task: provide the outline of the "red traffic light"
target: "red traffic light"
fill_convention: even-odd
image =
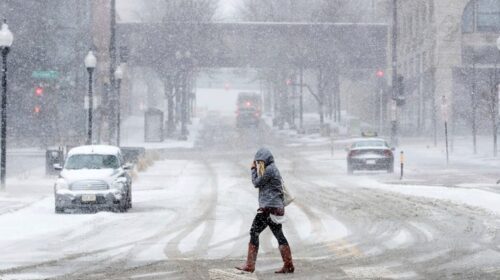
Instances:
[[[385,74],[383,70],[379,70],[376,72],[376,76],[380,78],[384,77],[384,73]]]
[[[41,107],[38,105],[37,104],[34,108],[34,113],[38,114],[39,113],[41,112]]]
[[[36,87],[35,90],[35,95],[38,96],[42,96],[44,91],[43,87]]]

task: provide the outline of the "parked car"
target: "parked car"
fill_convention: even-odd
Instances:
[[[100,145],[90,145],[73,148],[69,151],[63,168],[59,163],[54,165],[55,169],[61,171],[59,177],[54,185],[55,205],[55,213],[61,213],[68,209],[85,209],[89,210],[98,209],[109,209],[124,212],[132,207],[132,183],[131,178],[127,171],[131,168],[131,165],[125,164],[120,149],[114,146]]]
[[[385,170],[390,173],[394,173],[394,157],[393,153],[394,149],[390,147],[384,139],[368,137],[369,138],[364,138],[354,139],[349,148],[347,148],[348,153],[347,156],[347,170],[350,175],[356,170]]]

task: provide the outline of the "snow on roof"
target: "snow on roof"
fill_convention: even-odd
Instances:
[[[387,141],[381,138],[371,137],[366,137],[364,138],[354,138],[351,140],[352,142],[367,141],[382,141],[384,142]]]
[[[119,148],[115,146],[105,145],[84,145],[86,146],[81,146],[73,148],[68,152],[68,156],[76,154],[98,154],[113,155],[121,153]]]

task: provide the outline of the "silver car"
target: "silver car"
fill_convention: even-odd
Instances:
[[[55,204],[55,213],[62,213],[67,209],[78,209],[95,210],[104,208],[124,212],[132,207],[132,194],[131,190],[132,186],[131,178],[127,171],[131,166],[124,163],[123,157],[119,148],[114,146],[100,145],[90,145],[73,148],[69,151],[65,163],[63,167],[57,164],[53,167],[61,172],[54,186]]]
[[[356,170],[385,170],[390,173],[394,173],[394,157],[393,153],[394,149],[389,146],[385,140],[378,138],[362,138],[358,139],[353,139],[351,146],[346,150],[348,151],[347,158],[347,170],[350,175]]]

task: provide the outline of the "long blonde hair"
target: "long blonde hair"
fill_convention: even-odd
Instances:
[[[260,161],[255,162],[257,163],[257,173],[258,177],[262,177],[264,175],[265,169],[265,163],[266,162],[258,160]]]

